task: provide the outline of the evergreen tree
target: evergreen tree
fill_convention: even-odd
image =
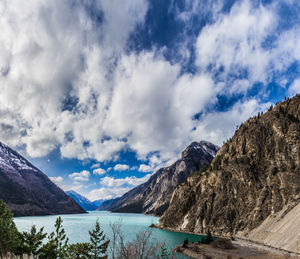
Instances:
[[[63,220],[59,217],[58,217],[54,226],[55,226],[55,232],[52,232],[48,237],[48,242],[42,248],[40,252],[40,258],[43,259],[65,259],[69,258],[68,253],[68,239],[66,235],[65,231],[62,225]]]
[[[66,234],[64,228],[63,229],[62,224],[63,220],[60,218],[62,217],[58,217],[55,224],[55,229],[56,227],[55,234],[55,240],[54,238],[58,251],[58,255],[60,259],[62,259],[67,258],[68,254],[68,243],[69,239],[66,236]]]
[[[40,252],[43,242],[47,234],[42,232],[44,231],[44,230],[43,226],[37,233],[37,229],[35,225],[33,225],[30,231],[31,232],[23,232],[21,235],[22,244],[21,245],[23,253],[29,255],[33,255],[35,259],[36,258]]]
[[[78,259],[87,259],[91,258],[90,253],[90,251],[91,247],[89,243],[78,243],[74,244],[71,244],[69,247],[69,254],[71,258]]]
[[[107,238],[106,237],[100,227],[100,224],[98,220],[96,222],[95,229],[91,231],[89,231],[90,239],[90,243],[91,247],[90,248],[90,252],[91,258],[96,259],[102,259],[107,258],[106,252],[110,241],[105,239]]]
[[[19,233],[17,229],[13,220],[13,216],[11,212],[6,205],[1,199],[0,201],[0,256],[1,258],[7,255],[8,252],[14,252],[18,246],[20,242],[19,235]]]

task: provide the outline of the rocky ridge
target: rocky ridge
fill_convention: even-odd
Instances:
[[[160,227],[199,233],[206,233],[210,231],[216,235],[235,235],[241,233],[245,236],[258,227],[271,215],[276,215],[285,208],[290,208],[280,217],[283,218],[291,210],[299,204],[300,184],[300,94],[292,98],[280,103],[265,113],[251,118],[240,126],[232,138],[225,143],[214,158],[208,170],[190,177],[183,183],[177,187],[173,194],[169,208],[158,221]]]
[[[18,153],[4,144],[0,143],[0,197],[8,206],[15,216],[24,216],[41,215],[60,214],[83,213],[85,212],[73,199],[68,196],[58,187],[43,173]]]
[[[127,212],[142,213],[160,215],[167,209],[173,192],[177,185],[185,181],[190,174],[201,169],[209,164],[218,150],[218,146],[206,141],[201,141],[199,142],[193,142],[182,152],[181,159],[170,166],[160,169],[153,175],[150,178],[147,182],[138,186],[126,193],[110,206],[108,209],[114,212]]]

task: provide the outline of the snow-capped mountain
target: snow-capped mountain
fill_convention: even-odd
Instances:
[[[98,206],[97,206],[92,202],[88,199],[82,195],[72,190],[68,191],[65,193],[68,195],[76,201],[83,209],[87,211],[91,211],[95,210]]]
[[[8,206],[15,216],[43,215],[56,214],[84,213],[85,211],[72,199],[68,196],[58,187],[42,172],[18,153],[6,145],[0,142],[0,197]]]
[[[216,154],[219,147],[207,141],[202,141],[198,142],[193,142],[182,152],[181,159],[168,167],[159,169],[147,182],[140,185],[131,190],[104,208],[104,203],[96,210],[101,210],[106,209],[115,212],[127,212],[142,213],[158,215],[162,215],[164,211],[168,208],[174,189],[180,184],[184,182],[193,172],[196,172],[209,165]]]

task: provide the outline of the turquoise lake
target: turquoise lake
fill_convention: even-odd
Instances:
[[[89,241],[89,237],[88,230],[92,230],[94,228],[96,220],[99,219],[100,225],[107,237],[110,238],[111,233],[110,224],[120,220],[122,221],[122,231],[127,242],[134,239],[136,234],[140,231],[147,230],[149,229],[149,225],[157,223],[159,218],[157,217],[141,214],[113,213],[105,211],[101,211],[97,212],[91,212],[87,214],[63,215],[59,215],[63,220],[63,226],[71,243],[80,242],[85,242]],[[183,243],[186,238],[191,242],[195,242],[199,240],[199,236],[195,235],[150,228],[152,231],[151,239],[155,242],[164,243],[169,250]],[[29,231],[32,225],[35,225],[39,228],[44,226],[45,231],[48,233],[54,231],[54,224],[58,215],[54,216],[45,216],[21,217],[13,218],[19,231]],[[182,256],[178,256],[178,258],[187,258]]]

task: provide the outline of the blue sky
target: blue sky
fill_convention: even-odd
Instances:
[[[92,1],[54,0],[45,2],[41,0],[5,0],[0,2],[0,128],[0,140],[18,150],[65,190],[73,189],[91,199],[113,198],[120,195],[149,178],[154,171],[176,160],[191,141],[207,140],[219,145],[233,134],[236,126],[251,116],[265,110],[272,104],[300,92],[300,36],[299,1],[287,0],[269,1],[257,1],[147,0],[131,0],[126,2],[118,0]]]

